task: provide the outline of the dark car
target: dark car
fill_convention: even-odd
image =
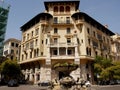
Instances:
[[[19,86],[18,81],[15,79],[11,79],[10,81],[9,79],[8,86],[9,87]]]

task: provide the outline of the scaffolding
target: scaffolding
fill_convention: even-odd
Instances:
[[[0,56],[4,55],[3,54],[3,48],[4,44],[3,43],[5,38],[6,28],[7,24],[8,16],[10,5],[9,5],[5,3],[3,2],[5,1],[0,1]]]

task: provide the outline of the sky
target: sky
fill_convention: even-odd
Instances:
[[[44,5],[44,1],[49,1],[47,0],[4,0],[4,2],[9,4],[11,5],[9,15],[7,27],[6,33],[5,40],[10,38],[14,38],[22,40],[21,39],[21,34],[20,27],[23,25],[35,16],[40,13],[45,11]],[[107,23],[109,30],[110,30],[115,33],[119,33],[120,34],[120,4],[120,0],[80,0],[79,10],[86,13],[91,17],[102,24],[102,25],[106,25]],[[48,0],[50,1],[52,0]]]

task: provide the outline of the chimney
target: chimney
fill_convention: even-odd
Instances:
[[[104,25],[105,28],[109,28],[108,27],[107,23],[106,25]]]

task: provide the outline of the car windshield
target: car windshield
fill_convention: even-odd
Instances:
[[[50,86],[50,83],[48,83],[44,82],[46,83],[41,83],[41,86]]]

